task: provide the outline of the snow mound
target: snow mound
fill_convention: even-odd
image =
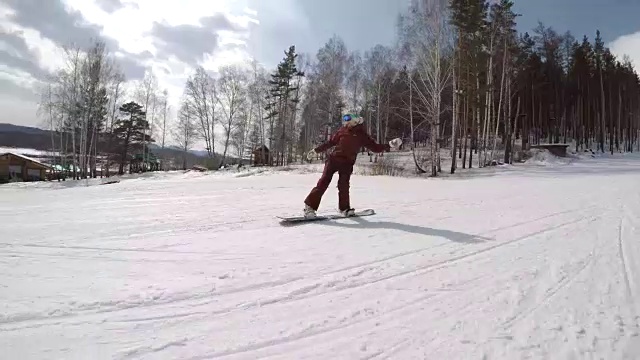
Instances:
[[[164,172],[155,172],[126,174],[120,175],[116,174],[109,177],[80,179],[76,180],[69,178],[64,181],[53,180],[49,181],[27,182],[14,182],[0,185],[0,190],[6,190],[10,191],[21,190],[58,190],[82,187],[90,187],[104,185],[111,185],[123,182],[128,183],[140,181],[175,181],[194,179],[207,176],[207,173],[203,173],[191,171],[168,171]]]
[[[560,157],[553,154],[545,149],[532,149],[529,153],[530,156],[525,162],[526,165],[542,166],[560,166],[572,164],[577,158],[573,155],[568,154],[567,157]]]
[[[240,169],[232,175],[237,178],[241,178],[262,175],[270,175],[284,173],[300,174],[304,174],[321,173],[323,169],[324,164],[297,164],[293,165],[289,165],[282,167],[257,167]]]

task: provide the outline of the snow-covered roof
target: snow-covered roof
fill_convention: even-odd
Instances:
[[[8,152],[0,154],[0,156],[8,155],[12,155],[20,158],[27,161],[32,162],[39,165],[47,168],[51,168],[51,166],[47,164],[41,162],[32,158],[25,156],[24,155],[12,152]]]

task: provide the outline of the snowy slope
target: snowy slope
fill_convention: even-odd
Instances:
[[[631,359],[640,357],[640,193],[640,158],[633,155],[577,161],[565,166],[521,166],[486,172],[486,176],[443,180],[353,176],[352,199],[355,208],[375,207],[377,216],[282,228],[274,216],[299,212],[304,197],[319,175],[283,172],[236,177],[231,173],[208,175],[192,173],[123,178],[119,184],[63,187],[48,183],[0,186],[0,348],[5,359],[366,359],[377,358],[408,359]],[[320,207],[324,211],[334,211],[337,199],[335,179]]]

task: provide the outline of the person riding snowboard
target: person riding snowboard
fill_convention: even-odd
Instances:
[[[306,158],[310,160],[316,155],[334,147],[333,151],[328,155],[323,172],[318,182],[305,199],[304,217],[315,217],[321,201],[322,197],[330,184],[335,173],[339,174],[338,185],[339,209],[341,214],[345,216],[354,216],[355,210],[350,205],[349,191],[350,181],[357,155],[360,149],[364,147],[376,153],[389,152],[392,148],[397,149],[402,143],[400,138],[395,139],[384,145],[376,143],[365,130],[362,117],[353,113],[348,113],[342,116],[342,126],[328,141],[309,151]]]

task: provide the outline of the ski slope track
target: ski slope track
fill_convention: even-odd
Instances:
[[[99,186],[99,179],[86,182],[12,184],[0,187],[0,359],[582,359],[640,359],[640,156],[632,154],[589,159],[556,166],[512,166],[458,178],[430,179],[354,176],[351,184],[353,207],[376,209],[376,216],[333,220],[282,227],[277,216],[298,215],[304,198],[320,174],[298,172],[216,173],[211,174],[167,173],[124,177],[119,183]],[[320,212],[336,212],[337,192],[335,180],[323,199]]]

